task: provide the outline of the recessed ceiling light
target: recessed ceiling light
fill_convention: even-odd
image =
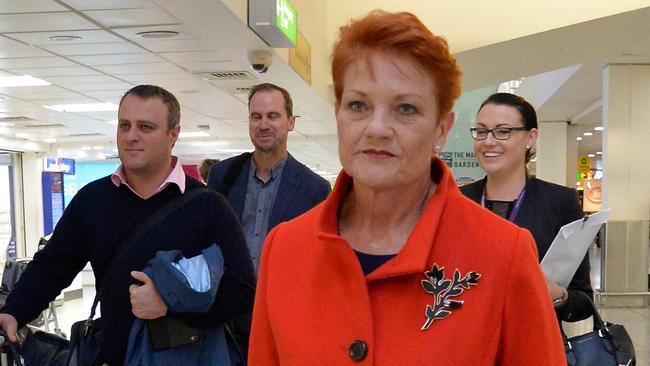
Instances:
[[[0,77],[0,87],[14,87],[33,86],[37,86],[50,85],[50,83],[44,80],[27,75],[21,76],[6,76]]]
[[[593,129],[596,131],[603,131],[604,129],[604,127],[602,126],[598,126]]]
[[[581,137],[576,137],[577,142],[578,141],[582,141],[584,139]]]
[[[83,38],[79,36],[67,35],[57,35],[55,36],[51,36],[47,38],[50,39],[50,40],[58,42],[64,42],[80,40]]]
[[[597,155],[601,155],[604,154],[600,151],[597,151],[596,154]]]
[[[190,132],[181,132],[179,133],[179,137],[183,138],[186,137],[207,137],[211,136],[207,133],[202,131],[194,131]]]
[[[584,132],[583,135],[586,136],[591,136],[594,134],[591,132]]]
[[[55,143],[57,141],[56,138],[45,138],[43,141],[46,143]]]
[[[142,32],[136,33],[136,35],[146,39],[161,39],[172,38],[177,36],[181,33],[174,31],[146,31]]]
[[[85,112],[108,111],[117,111],[119,107],[112,103],[87,103],[85,104],[72,104],[50,105],[43,105],[43,107],[61,112]]]
[[[590,158],[594,158],[595,156],[595,154],[588,154],[589,159]]]

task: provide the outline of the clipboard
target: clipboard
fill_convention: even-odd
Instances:
[[[589,215],[565,225],[560,229],[540,264],[543,272],[548,281],[554,282],[563,287],[567,288],[601,226],[606,223],[611,209],[608,209]]]

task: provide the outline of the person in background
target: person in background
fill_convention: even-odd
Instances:
[[[292,99],[286,90],[274,84],[266,83],[254,86],[248,95],[249,115],[249,132],[251,141],[256,149],[251,153],[245,153],[219,162],[210,169],[207,186],[224,195],[230,203],[241,223],[256,273],[259,267],[259,260],[267,233],[279,223],[290,220],[305,212],[325,199],[331,190],[329,182],[298,161],[288,152],[287,145],[288,132],[294,129],[295,122]],[[247,353],[251,319],[249,315],[230,324],[232,332],[245,358]]]
[[[531,232],[535,240],[540,261],[544,256],[562,226],[583,217],[576,190],[528,176],[526,165],[530,159],[531,151],[535,144],[538,133],[537,117],[534,108],[522,97],[507,93],[496,93],[487,98],[479,108],[475,126],[470,129],[474,142],[474,151],[480,166],[486,173],[486,177],[474,183],[461,187],[461,192],[474,201],[498,215]],[[563,288],[553,282],[547,282],[548,290],[557,314],[558,319],[571,322],[582,320],[591,315],[591,306],[584,297],[575,295],[580,290],[593,299],[593,292],[590,282],[590,269],[588,256],[585,256],[568,287]]]
[[[198,168],[201,179],[204,184],[207,184],[209,171],[211,167],[215,164],[219,162],[219,159],[204,159],[201,163]]]
[[[151,278],[141,271],[157,251],[178,249],[188,258],[201,254],[202,250],[216,243],[223,255],[225,271],[218,287],[215,301],[206,313],[173,314],[194,328],[217,327],[229,320],[251,312],[254,293],[255,276],[241,228],[228,203],[219,195],[204,188],[200,182],[184,174],[179,159],[171,154],[180,130],[180,106],[176,98],[165,89],[152,85],[139,85],[126,92],[120,102],[118,114],[117,145],[121,164],[113,174],[89,183],[76,194],[64,212],[46,246],[35,255],[1,310],[0,325],[12,341],[16,341],[16,330],[38,316],[59,293],[71,283],[87,262],[91,263],[97,287],[103,289],[101,300],[102,330],[100,341],[101,361],[111,366],[124,364],[129,332],[135,319],[152,320],[168,315],[168,310]],[[126,256],[109,267],[109,263],[116,249],[138,225],[167,203],[196,188],[205,190],[200,195],[169,215],[132,245]]]
[[[537,258],[534,240],[528,232],[480,208],[460,193],[451,172],[436,154],[442,149],[454,121],[453,102],[459,96],[461,73],[443,38],[433,35],[413,14],[376,11],[341,28],[333,53],[332,64],[340,161],[343,167],[332,192],[324,202],[294,220],[278,225],[269,235],[264,246],[256,293],[249,360],[249,365],[436,365],[560,365],[565,363],[562,339]]]

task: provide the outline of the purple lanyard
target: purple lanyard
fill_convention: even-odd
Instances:
[[[525,192],[525,187],[520,193],[514,204],[514,206],[507,220],[513,223],[518,213],[524,198]],[[486,189],[484,184],[481,199],[481,205],[482,207],[486,207]]]

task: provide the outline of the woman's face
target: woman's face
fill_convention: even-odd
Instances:
[[[524,170],[525,162],[526,146],[533,147],[536,140],[537,132],[536,128],[531,130],[512,131],[509,138],[505,140],[496,140],[491,132],[485,140],[474,140],[473,147],[479,163],[482,169],[489,175],[505,175]],[[476,118],[476,127],[489,129],[493,129],[499,127],[525,127],[521,114],[516,108],[508,105],[486,104],[479,112]]]
[[[343,79],[343,89],[340,104],[336,104],[336,113],[340,160],[345,171],[354,179],[355,183],[375,188],[393,188],[419,182],[423,179],[430,179],[430,167],[432,154],[443,147],[447,134],[453,125],[453,113],[440,118],[437,104],[436,87],[431,77],[415,63],[409,59],[394,53],[374,51],[359,58],[346,69]]]

